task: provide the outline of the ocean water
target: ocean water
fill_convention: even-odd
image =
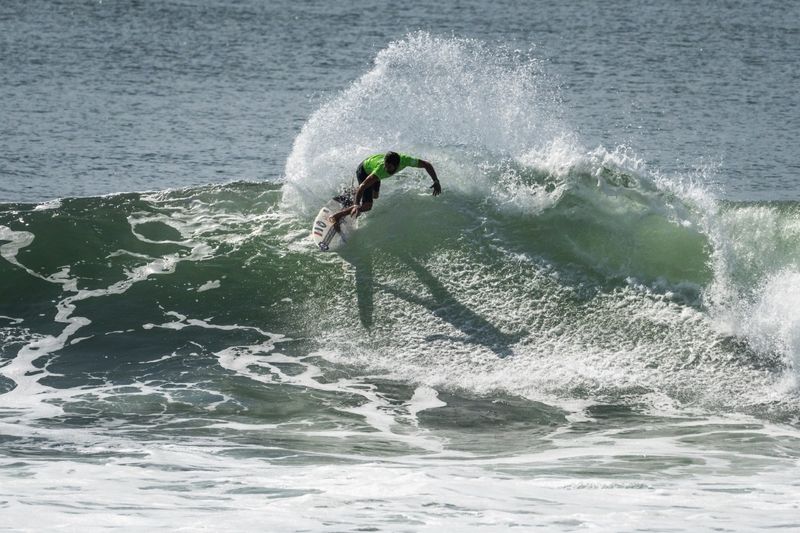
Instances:
[[[531,531],[744,531],[800,528],[800,168],[798,164],[800,8],[792,3],[646,3],[376,2],[36,1],[0,3],[0,530]],[[381,197],[346,247],[320,254],[307,237],[317,209],[351,178],[362,157],[388,148],[415,154],[434,163],[445,192],[433,198],[425,172],[410,169],[383,184]]]

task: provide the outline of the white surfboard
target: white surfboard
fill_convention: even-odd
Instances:
[[[327,251],[336,249],[346,242],[356,225],[356,220],[349,215],[340,219],[338,231],[328,220],[328,218],[345,207],[344,198],[340,196],[327,202],[321,209],[315,219],[312,226],[311,237],[321,251]]]

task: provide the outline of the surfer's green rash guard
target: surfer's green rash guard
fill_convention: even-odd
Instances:
[[[384,179],[391,176],[385,169],[384,160],[385,154],[381,153],[366,158],[362,163],[367,175],[373,174],[380,180]],[[419,163],[419,159],[401,153],[399,155],[400,161],[397,170],[395,174],[409,166],[413,167],[417,167]]]

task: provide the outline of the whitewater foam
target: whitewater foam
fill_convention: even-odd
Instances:
[[[706,288],[705,297],[711,315],[720,330],[746,339],[753,348],[764,354],[778,353],[794,371],[788,375],[791,379],[783,384],[782,388],[796,387],[800,353],[800,296],[797,291],[800,273],[800,215],[794,205],[770,204],[741,206],[732,204],[710,213],[707,224],[713,244],[711,260],[714,272],[714,281]]]
[[[483,182],[474,169],[475,159],[492,164],[499,154],[512,157],[549,142],[562,131],[558,118],[557,93],[546,80],[537,60],[502,48],[491,48],[475,40],[434,37],[422,31],[392,44],[379,53],[371,70],[312,114],[296,139],[286,165],[286,184],[284,188],[284,202],[290,210],[306,213],[316,210],[341,182],[349,182],[359,161],[369,154],[390,149],[412,153],[434,162],[446,190],[490,192],[491,184]]]

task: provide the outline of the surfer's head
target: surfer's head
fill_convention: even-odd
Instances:
[[[400,157],[398,153],[391,151],[386,153],[384,160],[384,166],[386,170],[390,175],[396,172],[399,166],[400,161]]]

